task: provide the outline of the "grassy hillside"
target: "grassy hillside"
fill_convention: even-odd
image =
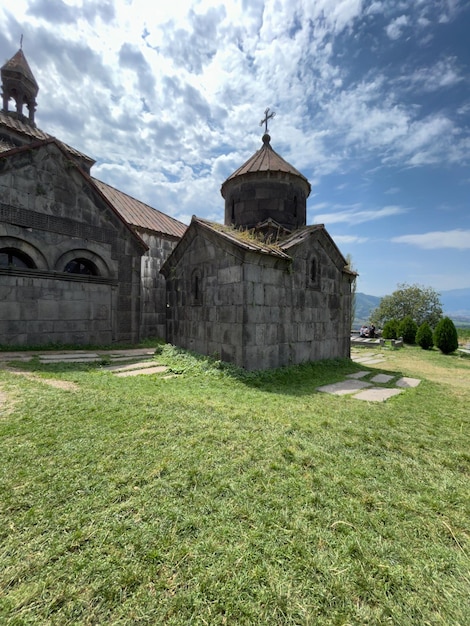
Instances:
[[[387,360],[376,370],[422,378],[422,384],[382,404],[318,393],[315,387],[340,380],[347,374],[367,368],[346,360],[318,363],[263,373],[248,373],[165,346],[157,360],[170,366],[175,377],[147,376],[120,379],[98,366],[17,364],[17,373],[0,367],[0,459],[1,479],[0,622],[4,624],[150,624],[180,625],[197,624],[309,624],[317,626],[339,624],[467,624],[470,611],[468,583],[470,544],[468,484],[469,448],[470,359],[410,348],[392,352],[381,349]]]
[[[356,301],[355,310],[355,319],[353,325],[353,327],[357,329],[363,324],[368,324],[370,321],[370,313],[379,306],[381,298],[380,297],[372,296],[359,292],[355,294]]]

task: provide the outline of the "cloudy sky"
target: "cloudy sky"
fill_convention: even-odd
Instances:
[[[273,148],[311,180],[312,191],[308,204],[308,224],[324,223],[345,256],[349,253],[360,276],[357,290],[379,296],[391,293],[399,283],[420,284],[440,291],[470,286],[470,2],[463,0],[173,0],[165,2],[144,0],[2,0],[0,7],[0,60],[2,64],[17,51],[23,33],[23,49],[40,87],[36,120],[39,127],[96,159],[93,175],[188,224],[192,214],[223,222],[220,183],[260,147],[263,129],[258,125],[267,106],[277,113],[269,126]]]

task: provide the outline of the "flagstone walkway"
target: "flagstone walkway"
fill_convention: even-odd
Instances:
[[[154,361],[155,349],[146,349],[79,351],[58,351],[42,353],[32,352],[0,352],[0,362],[19,361],[26,362],[38,357],[41,363],[99,363],[105,359],[109,361],[109,365],[103,365],[102,370],[111,373],[118,377],[126,377],[142,375],[165,374],[169,368]],[[318,391],[335,395],[352,395],[355,399],[378,402],[382,402],[401,393],[406,389],[418,386],[421,381],[414,378],[400,377],[368,370],[362,370],[345,376],[345,380],[335,383],[318,387]],[[351,359],[356,363],[368,366],[386,362],[385,356],[376,352],[357,351],[352,353]],[[176,374],[169,373],[161,378],[172,378]],[[34,374],[22,373],[33,378]],[[41,378],[40,382],[49,382]],[[393,386],[383,386],[392,384]]]
[[[366,370],[347,375],[345,380],[329,385],[324,385],[321,387],[317,387],[317,391],[325,393],[330,393],[336,396],[352,395],[357,400],[366,400],[369,402],[383,402],[409,388],[416,387],[420,384],[421,380],[417,378],[410,378],[402,376],[392,376],[389,374],[377,373]],[[395,378],[394,387],[384,387],[380,385],[390,384]],[[369,361],[359,361],[365,364],[371,364],[376,361],[371,360]]]

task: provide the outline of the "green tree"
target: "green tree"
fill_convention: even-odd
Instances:
[[[397,339],[398,335],[398,321],[394,319],[386,321],[383,327],[382,336],[385,339]]]
[[[434,331],[433,337],[435,346],[444,354],[449,354],[455,351],[458,347],[458,335],[454,324],[450,318],[446,317],[439,321]]]
[[[371,314],[371,319],[374,324],[379,327],[383,327],[386,321],[393,319],[402,320],[409,315],[419,327],[423,322],[427,321],[431,328],[434,328],[442,317],[442,306],[439,298],[439,294],[431,287],[425,287],[418,285],[408,285],[404,283],[397,285],[398,289],[390,295],[383,297],[379,305]]]
[[[417,325],[413,318],[409,315],[399,322],[398,329],[398,336],[402,337],[404,342],[411,345],[415,344],[416,335],[417,331]]]
[[[416,335],[416,342],[422,349],[427,350],[434,346],[432,330],[427,322],[423,322],[418,329]]]

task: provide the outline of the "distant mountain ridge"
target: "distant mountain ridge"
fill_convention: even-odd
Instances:
[[[444,315],[448,316],[456,323],[462,322],[467,324],[470,323],[470,288],[449,290],[440,292],[440,299],[443,309]],[[372,311],[380,305],[381,297],[374,296],[358,292],[356,295],[356,303],[355,318],[353,326],[356,327],[364,323],[368,323]]]

